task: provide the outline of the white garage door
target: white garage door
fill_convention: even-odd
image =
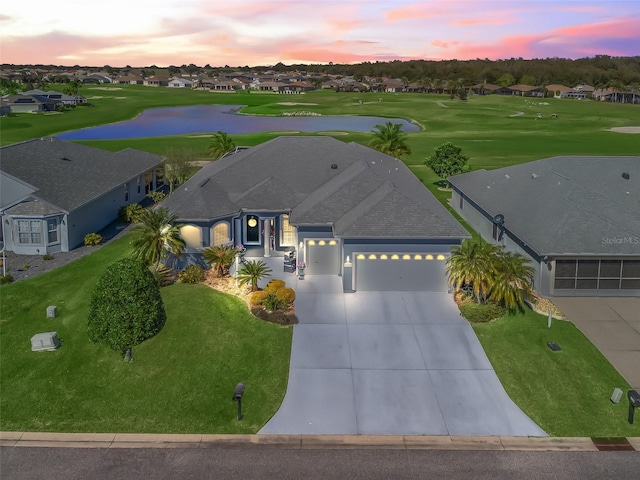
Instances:
[[[447,292],[448,286],[445,271],[445,255],[436,253],[360,253],[355,255],[355,291],[428,291]]]
[[[338,275],[340,272],[340,250],[339,241],[332,239],[305,239],[305,249],[306,273],[312,275]]]

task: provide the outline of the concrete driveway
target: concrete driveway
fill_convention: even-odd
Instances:
[[[309,276],[297,283],[296,310],[300,323],[294,327],[290,374],[287,392],[280,409],[259,433],[266,434],[346,434],[546,436],[507,396],[470,325],[461,317],[450,295],[443,293],[364,292],[344,295],[339,278],[328,276]]]
[[[640,297],[565,297],[552,299],[556,305],[584,334],[634,388],[640,388]]]

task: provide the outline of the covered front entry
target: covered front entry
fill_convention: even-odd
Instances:
[[[339,275],[340,271],[340,245],[338,241],[334,239],[305,239],[305,249],[306,273],[313,275]]]
[[[448,286],[445,271],[445,255],[436,253],[372,253],[368,252],[355,254],[354,274],[355,278],[354,290],[359,291],[418,291],[447,292]]]

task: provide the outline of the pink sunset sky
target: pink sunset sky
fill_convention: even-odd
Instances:
[[[359,63],[364,61],[465,59],[538,58],[556,57],[579,58],[597,55],[640,56],[640,0],[581,1],[577,0],[175,0],[68,0],[53,4],[49,1],[33,0],[27,3],[5,1],[0,12],[1,44],[0,63],[114,66],[183,65],[244,66],[303,63]]]

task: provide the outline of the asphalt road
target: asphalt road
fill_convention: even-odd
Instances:
[[[91,449],[24,447],[1,447],[0,452],[0,478],[10,480],[58,479],[73,480],[151,479],[155,480],[250,479],[306,480],[323,479],[375,480],[380,479],[442,479],[463,480],[502,479],[515,480],[522,479],[595,480],[640,478],[640,452],[556,452],[401,450],[382,449],[368,450],[294,450],[282,448],[262,447],[187,449]]]

